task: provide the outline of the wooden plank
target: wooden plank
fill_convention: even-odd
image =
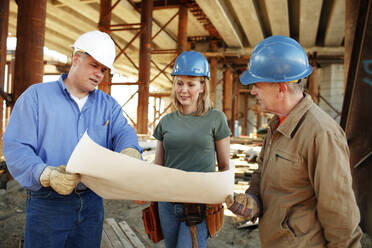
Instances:
[[[106,223],[106,220],[103,224],[103,229],[104,229],[111,244],[113,248],[121,248],[123,247],[122,244],[118,238],[115,232],[110,224]]]
[[[102,235],[100,248],[113,248],[113,247],[104,229],[102,232]]]
[[[113,218],[107,218],[105,221],[106,223],[110,225],[112,229],[114,234],[116,234],[116,237],[117,241],[116,243],[116,239],[114,244],[119,243],[119,246],[117,247],[133,248],[132,244],[130,242],[124,234],[117,223]],[[113,241],[111,238],[110,236],[110,240]]]
[[[119,222],[119,225],[128,238],[135,248],[145,248],[145,247],[142,242],[141,242],[137,236],[127,223],[126,221],[123,221]]]

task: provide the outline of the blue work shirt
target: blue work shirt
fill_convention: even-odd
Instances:
[[[63,81],[68,76],[64,73],[57,81],[32,85],[19,97],[13,109],[10,119],[3,137],[3,150],[9,171],[12,175],[23,187],[33,190],[41,189],[39,177],[46,166],[53,166],[66,165],[74,149],[86,130],[90,138],[100,145],[113,151],[119,152],[125,148],[131,147],[143,152],[138,143],[136,132],[128,123],[122,112],[121,106],[110,96],[99,90],[95,90],[89,93],[88,99],[81,112],[77,104],[72,98]]]

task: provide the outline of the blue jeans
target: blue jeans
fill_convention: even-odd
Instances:
[[[190,230],[189,226],[186,225],[184,221],[182,222],[178,219],[184,217],[184,209],[183,204],[164,202],[159,202],[158,205],[159,216],[162,230],[166,247],[169,248],[192,248],[192,239]],[[206,219],[204,218],[203,222],[197,225],[197,232],[198,248],[205,248],[209,237],[207,226]]]
[[[98,196],[93,192],[89,190],[79,193],[74,192],[66,196],[60,195],[50,188],[42,188],[38,191],[27,191],[27,198],[26,222],[25,233],[25,237],[24,248],[57,248],[80,247],[99,248],[100,246],[104,214],[102,198]]]

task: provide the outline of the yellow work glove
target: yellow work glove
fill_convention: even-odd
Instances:
[[[41,175],[40,176],[40,182],[43,187],[50,187],[50,175],[53,169],[54,170],[58,167],[48,166],[43,170],[43,171]]]
[[[119,153],[121,153],[131,157],[138,159],[141,159],[141,155],[139,151],[134,148],[131,148],[129,147],[124,149]]]
[[[62,195],[66,195],[71,194],[74,189],[80,181],[80,175],[78,174],[66,172],[66,166],[62,165],[58,167],[47,166],[42,173],[40,177],[40,181],[41,185],[45,187],[49,187],[53,188],[56,192]]]
[[[234,198],[230,195],[225,199],[226,204],[228,209],[234,213],[236,214],[244,217],[251,220],[252,219],[259,216],[261,211],[260,206],[259,200],[254,198],[249,194],[245,194],[241,193],[240,194],[236,194],[235,193]]]

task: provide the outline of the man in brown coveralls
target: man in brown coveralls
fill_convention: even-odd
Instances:
[[[344,132],[334,120],[314,103],[309,95],[304,92],[304,86],[301,80],[311,74],[312,68],[302,47],[293,39],[283,36],[272,36],[262,41],[255,47],[250,60],[249,69],[244,72],[240,78],[242,84],[252,86],[251,94],[255,95],[263,110],[275,114],[269,124],[268,132],[263,144],[262,150],[258,159],[259,169],[253,174],[250,186],[245,193],[236,195],[234,200],[230,195],[226,200],[228,208],[237,214],[253,219],[260,216],[259,227],[261,245],[265,248],[281,247],[285,248],[292,247],[360,247],[361,231],[359,227],[360,215],[352,188],[352,181],[349,162],[349,151]]]

